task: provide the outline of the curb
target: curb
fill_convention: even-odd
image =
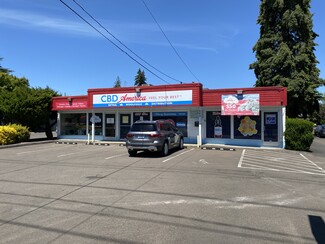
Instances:
[[[90,143],[86,142],[85,145],[93,145],[106,146],[110,146],[110,144],[108,143],[99,143],[93,142],[95,143],[91,142],[88,142]]]
[[[79,143],[76,142],[67,142],[63,141],[65,142],[59,141],[54,142],[57,144],[71,144],[75,145]]]
[[[202,146],[201,145],[201,149],[204,150],[213,150],[228,151],[236,151],[236,149],[234,148],[218,147],[214,147],[208,146],[210,147]]]
[[[3,145],[0,146],[0,150],[3,149],[10,148],[19,147],[28,146],[40,144],[44,144],[56,142],[53,140],[43,140],[45,141],[40,141],[32,142],[34,141],[19,143],[15,144]]]

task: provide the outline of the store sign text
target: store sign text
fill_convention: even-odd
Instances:
[[[100,107],[123,106],[153,106],[176,105],[192,105],[192,90],[185,90],[183,91],[177,91],[155,92],[128,93],[120,94],[99,94],[93,95],[93,107]]]

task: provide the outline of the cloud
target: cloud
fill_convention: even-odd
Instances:
[[[240,33],[234,27],[226,24],[218,24],[218,26],[202,25],[191,25],[169,24],[160,24],[167,35],[172,36],[175,41],[172,42],[175,47],[187,49],[212,52],[216,54],[220,48],[228,47],[230,42]],[[51,17],[48,15],[28,11],[8,9],[0,9],[0,24],[10,25],[21,28],[29,28],[37,30],[61,32],[72,35],[81,35],[102,38],[99,34],[79,18],[74,21],[61,17]],[[122,41],[125,42],[143,45],[162,46],[169,46],[168,42],[163,37],[159,29],[155,23],[147,22],[132,22],[112,20],[99,20],[107,29]],[[109,38],[113,38],[103,30],[95,23],[91,22],[103,33]],[[187,44],[184,39],[189,41]]]
[[[46,16],[30,12],[17,10],[5,9],[0,9],[0,24],[4,24],[18,27],[23,28],[34,28],[42,30],[51,30],[60,31],[78,34],[93,35],[96,33],[91,30],[89,26],[81,22],[71,21],[65,19],[59,18],[53,18]]]

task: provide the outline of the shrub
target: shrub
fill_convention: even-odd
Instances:
[[[17,131],[13,128],[9,126],[0,126],[0,144],[2,145],[11,144],[9,143],[14,143],[15,139],[15,135],[17,134]]]
[[[15,124],[9,124],[11,125],[1,126],[0,127],[0,145],[4,145],[21,142],[26,141],[28,140],[30,136],[28,128],[24,126]]]
[[[8,125],[10,126],[16,130],[17,132],[16,136],[15,137],[15,142],[23,142],[29,140],[30,136],[30,133],[28,127],[17,124],[10,124],[12,125]]]
[[[301,119],[296,119],[288,118],[286,122],[285,140],[286,142],[286,149],[292,150],[305,151],[309,151],[311,145],[313,141],[314,136],[313,135],[313,124],[312,122]]]

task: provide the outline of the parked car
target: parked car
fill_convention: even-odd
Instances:
[[[130,130],[127,135],[126,146],[128,150],[129,156],[135,156],[138,151],[143,151],[160,152],[161,155],[164,156],[168,155],[170,149],[175,148],[183,149],[184,144],[184,140],[182,132],[176,128],[170,120],[157,120],[155,121],[137,121],[132,125]]]
[[[321,125],[318,125],[315,130],[315,135],[319,137],[325,137],[325,124]]]

